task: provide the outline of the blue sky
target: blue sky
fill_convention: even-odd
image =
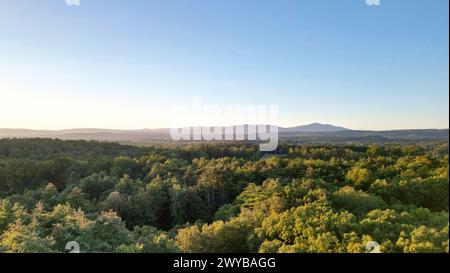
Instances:
[[[290,1],[260,0],[132,0],[80,0],[80,6],[67,6],[64,0],[0,0],[0,128],[60,129],[93,127],[126,129],[168,127],[169,108],[178,105],[191,105],[193,97],[201,97],[204,104],[254,104],[279,105],[281,126],[291,126],[315,122],[330,123],[355,129],[449,128],[449,74],[448,0],[382,0],[379,7],[367,6],[364,0],[294,0]]]

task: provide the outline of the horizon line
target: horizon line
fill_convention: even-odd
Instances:
[[[128,131],[161,130],[168,130],[178,128],[183,128],[206,127],[227,127],[246,126],[250,125],[252,126],[256,126],[259,124],[241,124],[239,125],[223,125],[207,126],[208,125],[197,126],[167,127],[160,127],[152,128],[148,127],[136,128],[113,128],[91,127],[80,127],[52,129],[32,128],[25,128],[21,127],[17,128],[5,127],[0,127],[0,130],[15,130],[38,131],[51,131],[56,132],[60,131],[81,130],[103,130],[124,131]],[[309,123],[311,124],[306,124],[286,127],[278,125],[274,125],[280,128],[285,129],[289,129],[298,127],[318,124],[319,125],[325,125],[342,128],[344,130],[334,130],[337,131],[372,131],[376,132],[391,131],[396,131],[419,130],[449,130],[450,128],[448,127],[435,128],[431,127],[423,128],[407,128],[385,129],[352,129],[337,125],[322,123]],[[262,123],[258,125],[263,125]]]

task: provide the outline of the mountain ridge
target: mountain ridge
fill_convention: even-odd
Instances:
[[[410,129],[377,131],[365,130],[354,130],[329,124],[313,123],[311,124],[302,125],[291,127],[279,127],[279,136],[280,140],[299,142],[334,142],[332,141],[345,142],[353,141],[362,142],[384,142],[408,140],[410,141],[423,140],[443,140],[448,139],[449,133],[449,129]],[[104,141],[124,143],[135,143],[139,144],[154,143],[171,142],[170,132],[170,128],[148,129],[122,130],[118,129],[106,129],[90,128],[74,129],[52,130],[14,129],[4,129],[0,128],[0,138],[56,138],[66,140],[87,140]],[[249,131],[249,125],[244,125],[246,133]],[[226,129],[235,126],[225,126]],[[252,134],[255,131],[251,130]]]
[[[8,131],[13,132],[15,131],[20,132],[43,132],[47,133],[70,132],[84,133],[101,132],[140,132],[157,131],[161,131],[170,130],[170,128],[158,128],[152,129],[148,128],[136,129],[121,129],[99,128],[82,128],[60,129],[37,129],[15,128],[0,128],[0,132]],[[285,127],[277,126],[280,130],[287,131],[315,132],[335,131],[352,130],[343,127],[335,126],[336,125],[317,123],[310,123],[312,124],[301,125],[290,127]],[[241,125],[233,125],[229,126],[216,126],[219,127],[226,127],[243,126]],[[250,124],[244,124],[244,126],[250,126]],[[256,126],[255,124],[251,126]],[[194,125],[190,127],[195,127]]]
[[[319,123],[315,122],[317,123],[314,123],[292,127],[282,128],[284,127],[279,127],[280,131],[289,132],[328,132],[343,131],[347,131],[351,130],[343,127],[342,127],[329,124],[325,124]]]

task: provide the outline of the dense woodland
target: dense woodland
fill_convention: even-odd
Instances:
[[[379,242],[381,252],[449,252],[449,177],[448,142],[438,142],[374,145],[364,144],[306,145],[282,144],[275,153],[267,154],[258,151],[258,146],[249,143],[161,145],[148,147],[129,146],[112,143],[42,139],[0,139],[0,252],[64,252],[67,241],[78,241],[82,252],[343,252],[366,252],[366,244],[370,241]]]

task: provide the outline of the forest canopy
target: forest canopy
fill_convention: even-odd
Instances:
[[[134,253],[195,252],[281,253],[332,252],[354,253],[367,252],[366,243],[373,241],[378,243],[382,252],[410,253],[425,252],[449,252],[449,181],[448,142],[437,142],[375,145],[365,144],[283,144],[273,153],[258,152],[258,146],[250,143],[161,145],[143,147],[91,141],[67,141],[48,139],[0,139],[0,252],[65,252],[67,241],[79,242],[81,252],[130,252]]]

